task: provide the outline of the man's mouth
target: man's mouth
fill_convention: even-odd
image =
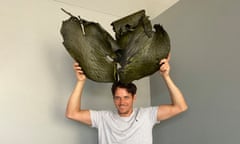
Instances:
[[[119,108],[125,108],[127,106],[123,105],[120,105]]]

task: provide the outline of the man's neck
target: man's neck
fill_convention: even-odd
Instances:
[[[122,117],[127,117],[131,116],[132,112],[133,114],[133,109],[132,109],[127,113],[119,113],[118,111],[119,116]]]

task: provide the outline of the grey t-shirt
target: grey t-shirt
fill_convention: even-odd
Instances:
[[[155,124],[160,123],[160,121],[157,121],[157,113],[158,107],[149,107],[147,108],[136,108],[134,109],[132,114],[128,117],[120,117],[117,111],[95,111],[91,110],[90,112],[91,116],[92,126],[98,129],[98,140],[99,144],[152,144],[152,129]]]

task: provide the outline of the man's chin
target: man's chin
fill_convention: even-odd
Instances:
[[[118,110],[118,113],[121,114],[128,114],[128,111]]]
[[[124,111],[118,111],[119,114],[128,114],[128,112]]]
[[[128,115],[132,112],[129,111],[125,111],[127,110],[123,111],[125,110],[118,110],[119,115]]]

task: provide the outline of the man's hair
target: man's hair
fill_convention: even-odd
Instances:
[[[137,88],[135,84],[131,82],[129,83],[123,83],[119,81],[118,82],[114,82],[111,89],[112,90],[112,94],[114,97],[116,89],[119,88],[123,88],[127,90],[127,92],[133,94],[131,95],[135,95],[137,90]]]

